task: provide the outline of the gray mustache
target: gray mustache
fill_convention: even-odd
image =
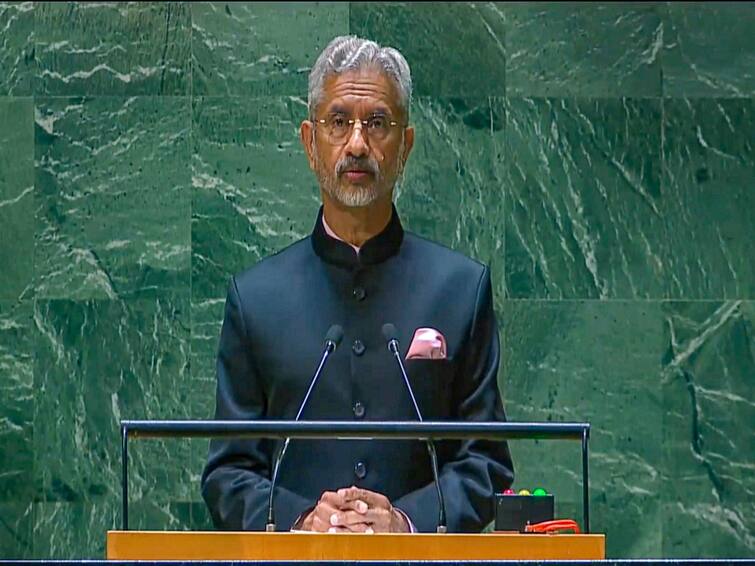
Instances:
[[[337,163],[336,168],[336,175],[340,175],[348,169],[357,168],[371,173],[376,176],[379,174],[379,167],[374,161],[367,159],[357,159],[350,157],[346,157]]]

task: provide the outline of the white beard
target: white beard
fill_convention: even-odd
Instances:
[[[320,183],[321,188],[332,198],[343,206],[352,208],[365,207],[370,205],[381,197],[392,193],[392,201],[397,198],[399,191],[399,179],[403,174],[403,163],[397,161],[396,170],[396,180],[392,186],[386,186],[382,191],[379,187],[383,186],[383,176],[379,172],[372,184],[363,187],[353,188],[347,188],[342,185],[334,171],[325,171],[319,160],[318,153],[315,146],[314,157],[316,174]],[[404,144],[403,139],[399,152],[402,153]]]
[[[329,196],[344,206],[356,208],[369,206],[381,196],[380,192],[377,187],[378,181],[367,186],[355,188],[348,188],[339,183],[337,178],[332,175],[327,174],[320,177],[320,182],[323,189]]]

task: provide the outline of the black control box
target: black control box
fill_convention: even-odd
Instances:
[[[554,495],[524,495],[502,494],[498,493],[496,496],[495,531],[509,531],[524,532],[526,524],[533,524],[554,519]]]

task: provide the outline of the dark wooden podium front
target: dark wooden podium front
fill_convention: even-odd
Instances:
[[[107,559],[112,560],[303,560],[311,561],[334,560],[459,560],[600,560],[605,558],[605,536],[601,534],[504,534],[498,533],[476,534],[341,534],[233,532],[108,531],[107,536]]]

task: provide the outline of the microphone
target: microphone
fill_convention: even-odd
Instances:
[[[392,323],[387,323],[382,326],[382,333],[387,343],[388,349],[394,356],[397,362],[399,367],[419,421],[423,421],[422,416],[400,355],[396,328]],[[438,466],[435,445],[432,439],[428,439],[427,444],[428,452],[430,457],[434,481],[437,490],[439,505],[439,514],[437,530],[438,533],[447,533],[445,505],[439,478]]]
[[[323,352],[318,366],[311,380],[307,391],[295,417],[295,421],[299,421],[305,407],[328,358],[335,350],[340,343],[343,337],[343,328],[339,325],[332,325],[329,329],[326,335]],[[267,521],[265,530],[273,533],[276,529],[274,514],[274,491],[278,475],[278,471],[290,441],[290,437],[287,437],[276,459],[274,464],[269,496]]]

